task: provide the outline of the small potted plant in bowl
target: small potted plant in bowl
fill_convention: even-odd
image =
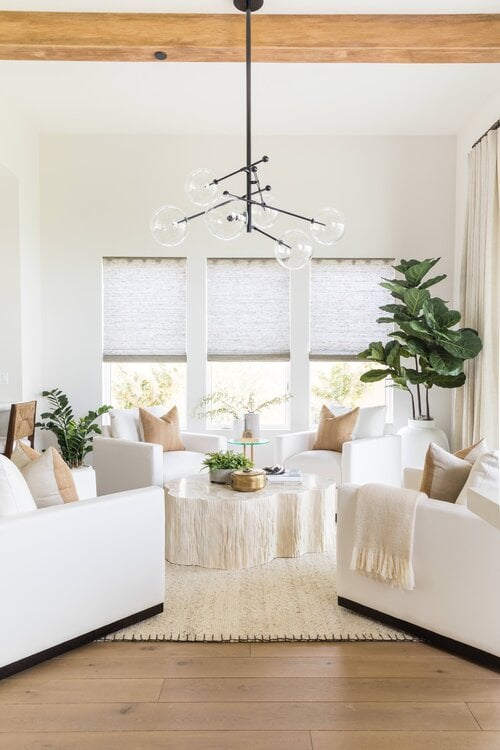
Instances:
[[[249,469],[253,467],[253,462],[242,454],[231,451],[220,451],[206,454],[203,464],[203,468],[208,468],[210,482],[221,484],[229,484],[231,480],[231,474],[238,469]]]

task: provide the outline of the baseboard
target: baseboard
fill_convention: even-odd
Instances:
[[[338,597],[338,604],[343,607],[392,627],[403,630],[412,635],[423,640],[431,645],[459,656],[468,660],[487,667],[496,671],[500,671],[500,657],[426,629],[416,625],[371,608],[343,597]]]
[[[69,651],[87,644],[117,630],[124,628],[163,612],[164,606],[163,602],[126,617],[49,648],[7,665],[0,667],[0,680],[32,667],[44,661]]]

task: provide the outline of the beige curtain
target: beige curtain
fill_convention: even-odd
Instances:
[[[466,384],[455,392],[454,427],[454,446],[459,447],[469,445],[485,437],[491,450],[499,446],[499,392],[500,266],[499,256],[500,250],[500,145],[499,130],[492,130],[474,147],[469,155],[469,174],[467,220],[461,270],[460,309],[463,316],[462,325],[476,329],[483,340],[483,350],[475,360],[466,362],[465,372],[467,376]]]

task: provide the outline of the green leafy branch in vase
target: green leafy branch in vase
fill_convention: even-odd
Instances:
[[[427,275],[441,258],[421,260],[403,260],[393,267],[404,279],[386,279],[379,284],[389,291],[396,302],[384,305],[379,309],[390,314],[376,319],[379,324],[392,324],[397,328],[388,335],[392,340],[384,344],[382,341],[372,342],[366,350],[358,354],[359,358],[382,366],[360,375],[361,382],[371,383],[387,378],[391,378],[393,386],[408,392],[411,398],[413,419],[431,420],[429,398],[430,389],[435,386],[445,388],[459,388],[465,383],[464,362],[478,356],[483,344],[476,331],[470,328],[455,328],[462,318],[459,311],[450,309],[445,301],[438,297],[432,297],[428,289],[444,280],[448,275],[443,274],[424,280]]]
[[[287,401],[291,398],[291,394],[286,393],[261,402],[257,402],[254,393],[250,392],[249,396],[245,399],[235,395],[226,390],[220,390],[208,394],[202,398],[195,408],[194,415],[198,418],[206,417],[213,419],[222,415],[228,415],[236,419],[242,418],[246,413],[253,412],[261,412],[274,406],[279,405]]]

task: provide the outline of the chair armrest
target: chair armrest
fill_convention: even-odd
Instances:
[[[397,486],[401,486],[401,438],[397,435],[385,435],[380,437],[359,439],[344,443],[342,450],[342,483],[364,484],[370,482],[378,482]]]
[[[12,570],[16,574],[0,575],[0,600],[2,604],[2,616],[0,620],[0,667],[17,661],[164,602],[164,494],[162,489],[149,487],[128,492],[61,505],[0,519],[0,566],[3,571]]]
[[[422,468],[406,467],[403,470],[403,485],[406,489],[410,489],[419,490],[421,482],[423,472]]]
[[[283,466],[287,459],[299,453],[311,450],[315,440],[316,430],[311,431],[307,431],[283,434],[275,437],[275,462]]]
[[[154,486],[163,487],[163,451],[161,446],[157,444],[124,440],[113,438],[95,437],[93,443],[93,465],[96,472],[97,484],[97,493],[100,495],[148,486]]]
[[[181,438],[186,450],[201,453],[217,452],[226,450],[227,443],[226,438],[218,435],[211,435],[203,433],[197,433],[183,432],[181,434]]]

